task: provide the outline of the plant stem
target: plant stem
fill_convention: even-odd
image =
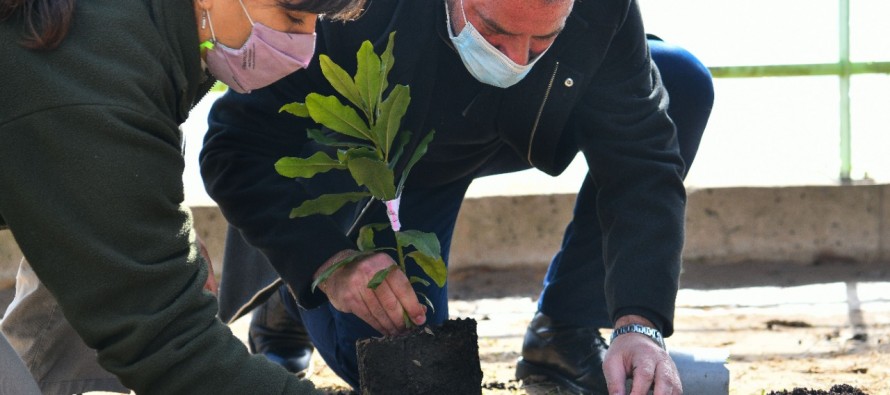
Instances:
[[[403,308],[402,309],[403,320],[406,326],[406,328],[411,329],[415,328],[417,325],[414,324],[412,320],[408,317],[407,311]]]
[[[398,231],[393,231],[395,235],[396,241],[396,246],[398,258],[398,263],[400,267],[401,271],[407,275],[405,259],[403,249],[400,242],[398,242]],[[403,320],[407,329],[412,329],[416,327],[412,319],[408,315],[407,311],[406,311],[403,306],[402,311]]]
[[[401,244],[397,241],[396,244],[398,257],[398,261],[400,268],[402,272],[407,274],[405,260],[405,258]],[[396,234],[396,240],[399,240],[398,239],[398,235]],[[397,231],[394,231],[394,233],[398,233]]]

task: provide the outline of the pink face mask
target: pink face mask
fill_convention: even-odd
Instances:
[[[249,93],[253,90],[265,87],[298,70],[307,67],[314,53],[316,34],[298,34],[276,31],[260,23],[253,22],[243,2],[239,1],[253,27],[250,35],[245,43],[238,49],[228,47],[217,41],[208,12],[207,17],[210,26],[212,38],[210,45],[202,44],[208,48],[206,55],[206,63],[211,74],[230,88],[240,93]]]

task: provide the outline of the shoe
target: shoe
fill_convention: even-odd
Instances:
[[[292,348],[286,347],[268,349],[260,353],[276,364],[280,365],[290,372],[301,378],[306,378],[310,372],[311,358],[313,351],[313,347],[298,347]]]
[[[314,348],[307,331],[299,317],[294,317],[285,309],[278,292],[274,292],[267,301],[254,310],[248,333],[248,345],[251,353],[264,355],[271,361],[282,366],[290,372],[302,378],[307,377],[310,371],[311,359]]]
[[[517,363],[516,379],[524,380],[544,378],[578,394],[608,394],[602,365],[608,347],[598,328],[592,327],[580,327],[557,323],[539,311],[529,325],[523,342],[522,355]]]

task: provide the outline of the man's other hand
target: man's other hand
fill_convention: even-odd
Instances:
[[[617,336],[611,343],[604,359],[603,368],[610,395],[626,395],[625,383],[628,378],[632,378],[633,382],[630,395],[644,395],[653,388],[653,395],[682,395],[682,386],[676,366],[667,351],[663,349],[651,339],[645,335],[637,333],[627,333]],[[620,318],[614,325],[618,327],[633,323],[637,323],[651,327],[652,323],[644,318],[636,316],[626,316]]]
[[[378,253],[343,266],[332,273],[319,287],[328,297],[334,308],[341,312],[354,314],[384,335],[396,335],[407,330],[403,317],[403,310],[415,325],[421,325],[426,322],[425,309],[419,302],[414,290],[405,274],[396,268],[392,269],[383,282],[375,289],[368,288],[368,284],[377,272],[397,264],[390,256],[384,253]],[[342,251],[330,259],[317,270],[316,277],[328,267],[335,263],[358,253],[357,251]]]

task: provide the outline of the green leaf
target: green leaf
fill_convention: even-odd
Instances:
[[[388,157],[393,142],[399,131],[402,119],[406,112],[410,101],[410,91],[408,87],[404,85],[395,85],[389,95],[380,105],[378,117],[372,129],[386,157]]]
[[[419,283],[425,286],[429,286],[430,282],[425,279],[422,278],[417,276],[411,276],[409,280],[411,284]]]
[[[307,129],[307,137],[319,144],[332,147],[349,148],[359,148],[361,147],[374,149],[369,144],[350,141],[341,141],[324,133],[321,129]]]
[[[423,293],[421,292],[416,292],[418,296],[422,297],[424,301],[424,303],[430,307],[432,313],[435,314],[435,307],[431,300]]]
[[[393,66],[395,61],[393,55],[395,31],[392,31],[389,36],[386,48],[381,56],[381,92],[385,92],[388,86],[388,82],[387,77]]]
[[[306,98],[306,105],[310,115],[314,121],[323,125],[337,132],[353,137],[365,140],[374,141],[368,126],[365,122],[358,114],[354,108],[342,104],[336,96],[325,96],[315,93],[310,93]]]
[[[377,272],[372,278],[367,285],[368,288],[376,290],[376,289],[385,279],[392,270],[398,266],[392,265],[388,267]]]
[[[371,195],[366,192],[352,192],[348,193],[322,195],[315,199],[304,201],[299,207],[292,209],[289,218],[304,217],[315,214],[330,215],[337,211],[346,204],[352,202],[356,202]]]
[[[411,132],[406,130],[399,133],[399,140],[393,151],[394,153],[390,155],[389,162],[389,167],[393,169],[400,159],[404,151],[404,149],[410,140]]]
[[[359,92],[362,101],[371,114],[375,114],[377,105],[380,100],[381,76],[380,72],[381,68],[381,60],[374,51],[373,46],[370,41],[366,40],[362,44],[357,54],[357,72],[355,78],[355,83]]]
[[[447,276],[447,268],[444,261],[440,256],[438,259],[425,255],[419,251],[415,251],[406,255],[413,259],[421,268],[440,288],[444,286]]]
[[[328,146],[336,146],[342,143],[337,140],[325,134],[321,129],[314,129],[307,129],[307,137],[320,144]],[[308,115],[308,109],[307,112]]]
[[[374,240],[374,229],[365,226],[359,229],[358,237],[356,242],[357,246],[360,251],[366,251],[373,250],[376,246]]]
[[[435,258],[441,257],[441,249],[439,241],[435,233],[430,233],[413,230],[406,230],[404,231],[396,232],[395,234],[398,245],[403,247],[412,246],[425,255]]]
[[[342,150],[338,150],[338,153],[337,153],[339,160],[345,164],[354,159],[361,158],[366,158],[375,160],[379,160],[380,158],[375,149],[371,147],[355,147],[350,149]]]
[[[360,228],[358,236],[357,243],[360,251],[372,250],[376,248],[374,241],[375,232],[389,228],[390,224],[386,223],[374,223],[372,224],[368,224]]]
[[[402,316],[403,322],[406,328],[410,329],[415,327],[415,326],[412,320],[408,317],[407,313],[403,308],[402,312]]]
[[[393,179],[393,171],[389,169],[386,163],[377,159],[362,157],[350,158],[347,163],[347,167],[358,185],[366,186],[373,196],[381,200],[391,200],[396,197]]]
[[[346,169],[345,165],[327,155],[325,152],[317,152],[308,158],[290,157],[284,157],[278,160],[274,166],[277,172],[284,177],[293,178],[310,178],[319,173],[323,173],[333,169]]]
[[[377,252],[361,252],[357,254],[346,258],[333,264],[324,271],[312,282],[311,287],[312,291],[314,292],[318,285],[326,280],[337,270],[344,266],[356,261],[363,259],[376,253]]]
[[[292,103],[286,104],[279,109],[279,113],[282,112],[286,112],[296,116],[305,118],[309,117],[309,113],[305,103],[294,102]]]
[[[367,113],[370,111],[363,106],[358,88],[353,80],[345,70],[331,60],[329,56],[323,54],[319,56],[319,62],[323,74],[334,89],[353,104]]]
[[[422,139],[413,153],[402,174],[397,190],[398,194],[402,191],[405,182],[412,168],[427,151],[428,146],[434,137],[435,131],[432,130]]]
[[[329,136],[319,129],[307,129],[307,137],[319,144],[332,147],[353,148],[358,148],[362,147],[367,148],[371,148],[368,144],[346,141],[341,141]]]

